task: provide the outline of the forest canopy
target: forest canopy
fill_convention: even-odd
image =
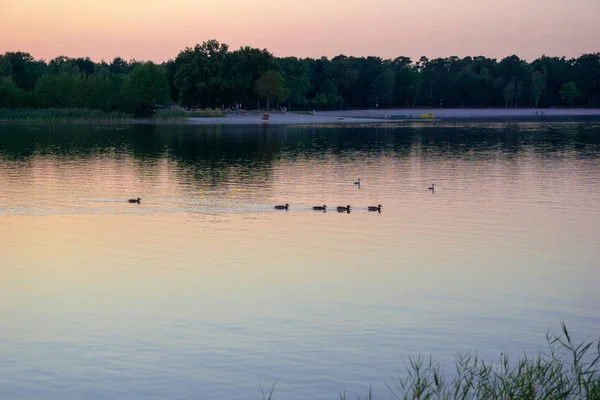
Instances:
[[[418,107],[600,107],[600,53],[585,54],[573,59],[543,56],[529,63],[513,54],[500,60],[480,56],[459,58],[455,57],[413,60],[402,56],[391,59],[339,55],[330,59],[324,57],[318,58],[276,57],[267,50],[245,46],[231,52],[228,45],[213,39],[181,50],[175,58],[161,64],[116,58],[109,62],[95,62],[88,58],[57,57],[49,61],[37,59],[25,52],[6,52],[0,56],[0,108],[80,108],[127,112],[139,115],[150,115],[155,108],[173,104],[188,108],[234,108],[253,109],[285,107],[289,109],[314,109]]]

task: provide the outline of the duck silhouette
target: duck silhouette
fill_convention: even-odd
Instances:
[[[324,206],[315,206],[311,209],[316,210],[321,210],[325,211],[326,209],[326,205],[322,205]]]
[[[433,182],[432,184],[429,188],[428,186],[428,190],[430,190],[434,191],[435,190],[435,186],[434,188],[435,184]]]
[[[273,208],[278,209],[283,209],[287,210],[289,208],[289,204],[286,203],[285,205],[277,205]]]
[[[137,203],[139,204],[141,200],[139,197],[136,199],[129,199],[128,202],[131,203]]]
[[[383,207],[379,204],[378,206],[368,206],[368,211],[376,211],[381,212],[381,207]]]
[[[337,209],[338,212],[347,212],[349,213],[351,209],[351,206],[349,205],[345,206],[347,207],[342,206],[338,206]]]

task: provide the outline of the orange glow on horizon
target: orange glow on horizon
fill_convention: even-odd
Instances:
[[[360,56],[375,55],[390,59],[402,55],[417,59],[423,55],[430,58],[453,56],[482,55],[499,58],[515,54],[530,61],[542,55],[576,57],[584,53],[600,51],[596,40],[600,33],[600,26],[594,21],[600,13],[600,3],[596,0],[580,0],[569,4],[555,0],[531,0],[525,3],[518,0],[505,0],[501,2],[466,0],[451,2],[444,0],[427,0],[417,3],[404,0],[341,0],[290,2],[267,0],[218,2],[202,0],[145,1],[141,0],[106,0],[102,2],[79,0],[2,0],[0,14],[0,53],[19,50],[29,52],[35,57],[49,60],[59,55],[75,57],[88,56],[95,60],[110,60],[117,56],[127,59],[162,61],[174,58],[183,48],[214,38],[234,49],[247,45],[267,49],[277,56],[317,57],[341,54]]]

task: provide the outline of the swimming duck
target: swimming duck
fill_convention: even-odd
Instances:
[[[285,205],[277,205],[273,208],[278,209],[283,209],[287,210],[289,208],[289,204],[286,203]]]
[[[381,212],[381,207],[383,207],[379,204],[378,206],[368,206],[368,211],[377,211]]]
[[[131,203],[137,203],[139,204],[141,199],[139,198],[135,199],[129,199],[128,202]]]
[[[343,212],[345,211],[350,212],[351,206],[349,205],[345,206],[347,207],[339,206],[337,207],[337,211],[339,212]]]
[[[314,205],[313,210],[321,210],[325,211],[326,209],[326,205],[322,205],[324,206],[315,206]]]
[[[360,185],[361,184],[360,180],[361,180],[360,176],[357,181],[354,182],[355,185]]]
[[[435,184],[433,182],[432,184],[428,189],[428,190],[432,190],[432,192],[435,188],[434,187]]]

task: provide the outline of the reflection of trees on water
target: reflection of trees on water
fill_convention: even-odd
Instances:
[[[299,159],[325,160],[341,162],[372,159],[379,157],[397,158],[416,157],[465,158],[483,160],[508,155],[508,159],[524,156],[551,157],[555,154],[596,155],[600,144],[599,125],[583,123],[547,124],[529,123],[511,124],[483,124],[416,125],[400,127],[381,126],[365,128],[353,127],[300,127],[262,124],[258,126],[149,125],[112,126],[56,125],[0,126],[0,158],[17,161],[16,166],[27,168],[29,158],[52,156],[59,160],[100,162],[108,157],[124,168],[128,165],[144,176],[158,176],[166,165],[184,181],[215,187],[240,180],[264,184],[270,179],[273,170],[280,162],[293,162]]]

